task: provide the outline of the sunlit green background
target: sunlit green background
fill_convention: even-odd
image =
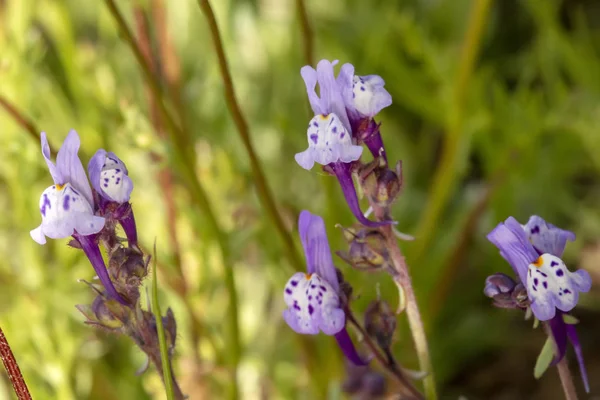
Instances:
[[[250,126],[252,139],[281,213],[298,248],[295,219],[302,208],[324,216],[333,249],[346,249],[341,232],[333,226],[353,223],[334,178],[298,167],[292,156],[306,147],[305,127],[310,116],[300,69],[312,57],[353,62],[359,74],[381,74],[395,102],[379,115],[389,158],[404,161],[405,189],[393,212],[401,230],[416,235],[416,241],[400,243],[409,263],[428,333],[439,391],[446,399],[561,399],[558,375],[553,368],[538,382],[533,377],[533,368],[545,334],[524,321],[522,313],[495,309],[481,293],[486,275],[510,269],[484,235],[510,214],[524,222],[533,213],[577,233],[579,239],[568,246],[565,259],[570,268],[583,267],[600,283],[600,3],[593,0],[499,0],[495,2],[459,0],[307,0],[305,6],[313,36],[303,33],[298,6],[295,0],[213,0],[239,103]],[[147,25],[170,110],[186,129],[188,146],[196,153],[195,171],[206,190],[233,254],[226,266],[202,211],[182,179],[178,153],[155,120],[143,74],[103,1],[0,0],[0,94],[48,136],[56,149],[72,127],[81,134],[84,165],[99,146],[114,151],[126,162],[135,185],[132,200],[143,246],[148,249],[157,241],[162,307],[173,307],[178,325],[175,373],[190,399],[224,398],[229,384],[228,297],[224,270],[232,267],[237,281],[242,350],[238,376],[243,399],[344,399],[341,386],[345,378],[343,359],[332,338],[322,335],[301,339],[281,321],[283,285],[294,270],[277,232],[259,201],[248,157],[224,100],[223,85],[206,20],[194,0],[120,1],[119,7],[137,38]],[[35,137],[0,107],[0,324],[12,346],[35,399],[122,399],[165,398],[161,382],[153,367],[140,377],[134,374],[145,358],[128,338],[113,336],[85,325],[74,305],[91,303],[92,293],[78,278],[90,279],[95,273],[81,253],[66,246],[67,240],[51,241],[42,247],[32,241],[28,232],[39,224],[38,199],[51,180]],[[600,310],[598,289],[582,297],[576,314],[594,394],[600,394]],[[398,294],[388,276],[355,272],[336,259],[359,298],[354,304],[358,316],[379,291],[395,308]],[[405,367],[419,368],[405,318],[400,314],[394,352]],[[13,397],[6,375],[0,375],[0,399]],[[579,391],[582,386],[571,349],[568,355]],[[176,277],[179,262],[188,289],[184,294]],[[171,171],[172,186],[160,180],[161,171]],[[483,30],[466,35],[470,24],[480,24]],[[304,47],[312,37],[312,56]]]

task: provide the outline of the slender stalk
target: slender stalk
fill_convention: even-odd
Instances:
[[[37,141],[38,145],[40,142],[40,131],[30,119],[28,118],[9,101],[4,97],[0,94],[0,105],[6,112],[12,116],[16,123],[26,130],[33,139]],[[55,153],[55,149],[50,145],[50,149],[52,153]]]
[[[263,206],[277,230],[282,240],[289,259],[297,270],[303,270],[303,263],[293,241],[290,233],[286,227],[284,222],[278,210],[274,197],[268,184],[260,162],[257,156],[251,140],[249,128],[236,97],[234,88],[217,22],[211,6],[208,0],[198,0],[198,4],[206,18],[212,38],[219,64],[219,68],[223,82],[226,102],[250,160],[251,167],[260,200]]]
[[[457,176],[457,167],[465,132],[463,128],[463,118],[466,96],[475,63],[480,47],[485,24],[490,10],[491,0],[473,0],[471,12],[463,45],[453,99],[451,103],[452,108],[448,120],[447,132],[443,147],[441,159],[433,179],[428,203],[416,235],[419,239],[415,244],[416,259],[420,258],[423,253],[427,248],[437,226],[437,222],[447,203]]]
[[[403,289],[405,298],[405,310],[416,351],[419,362],[420,370],[427,374],[423,380],[425,392],[425,397],[429,400],[435,400],[438,398],[435,384],[435,380],[424,327],[417,303],[414,291],[405,258],[402,254],[391,226],[387,226],[381,227],[381,231],[385,238],[387,248],[389,252],[393,265],[394,270],[391,274],[397,285]],[[378,220],[387,220],[387,210],[374,205],[373,207],[375,215]]]
[[[566,400],[577,400],[577,395],[571,372],[570,372],[567,360],[565,356],[556,366],[558,371],[561,383],[565,396]]]
[[[423,395],[415,388],[407,377],[403,373],[397,365],[392,365],[379,350],[368,334],[356,319],[350,309],[347,306],[345,310],[348,319],[356,328],[360,332],[363,337],[364,342],[369,348],[380,364],[393,375],[394,375],[399,382],[407,388],[416,399],[423,399]]]
[[[304,59],[307,65],[314,65],[314,39],[312,30],[310,24],[306,7],[304,0],[296,0],[296,6],[300,24],[303,41],[303,47]]]
[[[14,355],[4,334],[0,327],[0,356],[6,370],[8,377],[19,400],[31,400],[31,396]]]
[[[163,377],[167,398],[169,400],[174,400],[175,396],[174,393],[173,382],[169,352],[166,341],[164,328],[162,320],[162,315],[158,298],[157,268],[156,257],[156,241],[153,248],[153,268],[152,297],[151,295],[152,303],[152,307],[155,317],[159,341],[161,362]]]
[[[121,31],[123,37],[131,49],[145,76],[150,89],[155,97],[162,118],[165,123],[172,141],[182,158],[175,157],[174,160],[181,173],[186,186],[194,202],[203,213],[212,236],[216,241],[220,250],[225,270],[225,283],[229,298],[229,308],[227,312],[228,322],[231,337],[228,341],[231,358],[230,364],[231,378],[230,391],[232,398],[239,398],[239,388],[237,378],[237,372],[242,350],[239,329],[238,306],[238,298],[232,259],[227,238],[218,221],[210,203],[206,191],[199,181],[195,171],[195,155],[193,151],[193,146],[189,146],[185,133],[172,117],[165,104],[165,100],[159,83],[150,66],[147,62],[138,44],[117,7],[114,0],[104,0],[113,18]]]
[[[566,400],[576,400],[578,399],[575,387],[573,380],[572,375],[569,369],[567,358],[563,357],[561,361],[556,365],[561,383]],[[543,325],[544,330],[549,338],[554,338],[552,331],[548,322],[544,322]],[[553,340],[554,346],[555,354],[559,354],[558,346],[555,340]]]

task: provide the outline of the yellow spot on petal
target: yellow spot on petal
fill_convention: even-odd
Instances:
[[[322,114],[320,115],[319,116],[321,120],[325,120],[327,119],[329,115]]]
[[[56,184],[56,188],[59,192],[60,191],[67,185],[65,184]]]
[[[541,268],[544,263],[543,256],[540,256],[537,260],[532,263],[536,268]]]
[[[306,280],[310,280],[312,276],[313,275],[308,273],[306,274],[305,275]]]

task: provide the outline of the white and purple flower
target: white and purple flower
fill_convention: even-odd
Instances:
[[[330,250],[323,219],[306,211],[302,211],[299,218],[299,231],[307,263],[307,273],[295,273],[287,283],[284,290],[284,299],[288,309],[284,310],[283,315],[285,321],[297,333],[314,335],[322,332],[327,335],[334,336],[346,357],[356,365],[365,365],[366,363],[357,352],[345,328],[346,318],[341,299],[340,287]]]
[[[134,215],[129,202],[133,187],[133,183],[128,175],[128,171],[123,161],[112,152],[107,152],[103,149],[99,149],[90,160],[88,164],[88,171],[92,185],[95,191],[99,196],[99,202],[100,208],[104,214],[119,221],[127,237],[129,245],[134,248],[138,249],[138,243],[137,230]]]
[[[321,60],[318,64],[316,70],[310,66],[305,66],[300,70],[305,83],[310,103],[315,116],[309,123],[307,131],[308,149],[295,155],[295,159],[300,166],[308,170],[312,169],[315,163],[330,167],[337,177],[339,181],[346,200],[353,214],[364,226],[375,227],[392,223],[392,221],[370,221],[362,213],[352,178],[352,172],[353,162],[360,159],[363,148],[357,144],[353,134],[346,98],[351,98],[354,75],[354,67],[349,64],[344,64],[336,80],[333,67],[339,62],[335,61]],[[379,106],[367,106],[368,100],[362,99],[360,105],[361,110],[371,110]],[[356,107],[352,105],[352,113],[358,114]],[[317,83],[319,84],[319,96],[316,92]],[[373,87],[374,83],[369,88]]]
[[[589,387],[580,344],[574,326],[564,322],[563,314],[569,312],[577,305],[580,292],[589,292],[592,282],[589,274],[586,270],[569,271],[561,258],[567,242],[575,240],[575,233],[558,228],[537,216],[532,216],[524,226],[511,216],[504,223],[500,223],[487,237],[500,251],[501,255],[509,262],[521,283],[525,288],[531,309],[536,318],[541,321],[548,321],[557,345],[558,353],[554,361],[556,363],[564,357],[568,337],[575,349],[585,386],[589,392]],[[486,285],[485,293],[490,297],[494,297],[501,292],[496,293],[491,286]]]
[[[94,214],[94,202],[90,186],[82,164],[78,156],[80,140],[76,132],[71,130],[59,150],[55,165],[50,158],[50,149],[45,132],[41,133],[41,144],[43,156],[47,164],[54,183],[42,193],[39,204],[39,208],[42,218],[42,224],[30,232],[32,239],[42,245],[46,243],[46,237],[53,239],[61,239],[73,236],[79,243],[91,262],[99,278],[109,294],[118,301],[127,304],[114,287],[111,281],[97,243],[96,236],[103,228],[105,224],[105,218]]]

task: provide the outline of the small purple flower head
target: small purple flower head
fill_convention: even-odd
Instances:
[[[41,225],[30,232],[32,238],[38,243],[42,245],[46,243],[46,236],[53,239],[67,238],[76,232],[82,235],[89,235],[97,233],[104,227],[105,219],[94,215],[92,193],[82,164],[77,154],[80,146],[80,141],[76,132],[71,129],[57,155],[56,166],[50,159],[50,150],[46,135],[43,131],[41,137],[42,152],[55,184],[47,188],[42,194],[39,204],[42,221]]]
[[[567,312],[573,309],[577,304],[580,292],[588,292],[591,287],[591,279],[588,272],[584,270],[570,272],[560,258],[564,249],[566,240],[574,240],[574,234],[557,228],[547,223],[539,217],[533,216],[525,227],[521,225],[512,217],[508,218],[504,223],[500,223],[487,237],[499,249],[501,254],[511,265],[520,280],[527,288],[528,296],[531,302],[531,308],[536,318],[542,321],[550,320],[555,316],[557,307],[560,311]]]
[[[295,154],[295,159],[300,166],[308,170],[312,168],[315,162],[324,165],[336,162],[348,163],[359,159],[363,151],[362,147],[354,144],[352,136],[352,132],[345,106],[343,95],[343,89],[338,84],[335,77],[333,68],[337,61],[331,62],[327,60],[321,60],[318,64],[316,70],[309,66],[304,66],[301,70],[301,74],[305,82],[310,103],[315,116],[309,123],[307,134],[309,148],[303,152]],[[342,69],[338,80],[344,77],[347,70]],[[318,82],[320,90],[320,98],[316,93],[316,86]],[[345,76],[346,80],[351,78]]]
[[[284,301],[288,307],[283,313],[284,320],[295,332],[303,334],[317,334],[321,331],[327,335],[335,336],[345,355],[356,364],[365,364],[357,353],[345,328],[345,314],[340,296],[340,288],[327,237],[323,219],[306,211],[302,211],[299,218],[299,231],[307,263],[307,273],[296,273],[288,281],[284,290]]]
[[[103,149],[99,149],[91,159],[88,165],[88,171],[92,185],[96,192],[106,200],[119,203],[124,203],[129,201],[131,193],[133,189],[133,183],[128,175],[128,171],[124,163],[112,152],[107,152]]]

